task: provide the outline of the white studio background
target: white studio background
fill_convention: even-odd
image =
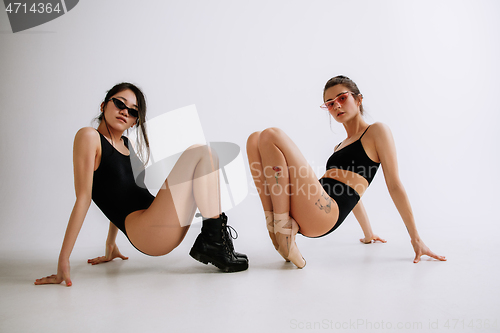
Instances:
[[[490,239],[499,232],[496,210],[498,181],[499,104],[496,98],[500,89],[500,1],[376,1],[294,0],[250,1],[190,0],[176,1],[86,0],[58,19],[24,32],[12,34],[5,11],[0,13],[0,251],[58,251],[74,200],[72,161],[72,142],[77,129],[90,125],[107,90],[118,82],[129,81],[138,84],[146,93],[150,118],[187,105],[196,104],[207,141],[227,141],[236,143],[244,150],[248,134],[272,126],[283,128],[297,144],[320,176],[333,147],[346,136],[340,124],[329,122],[327,114],[317,107],[322,103],[322,87],[330,77],[341,74],[351,77],[363,93],[368,122],[381,121],[391,126],[397,145],[401,177],[410,197],[419,228],[424,231],[466,236],[478,232]],[[366,195],[365,204],[376,229],[404,228],[384,186],[383,175],[379,174]],[[260,203],[252,186],[246,201],[231,211],[232,223],[248,241],[255,234],[263,235],[264,223]],[[108,223],[96,207],[92,205],[76,247],[104,246]]]

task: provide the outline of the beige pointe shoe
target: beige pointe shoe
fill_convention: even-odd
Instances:
[[[271,238],[273,245],[278,253],[279,251],[279,245],[276,239],[275,233],[274,230],[274,218],[272,214],[269,216],[270,215],[266,215],[266,223],[269,235],[270,239]],[[287,258],[283,257],[287,262],[289,261]]]
[[[289,217],[289,220],[283,219],[274,224],[274,230],[276,239],[278,246],[278,252],[286,259],[284,260],[290,261],[295,264],[299,268],[303,268],[306,264],[306,262],[299,251],[295,241],[295,237],[299,230],[299,226],[293,218]]]

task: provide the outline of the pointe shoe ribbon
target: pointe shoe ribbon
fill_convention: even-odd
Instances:
[[[284,219],[279,221],[275,221],[274,230],[275,236],[279,245],[278,252],[286,259],[284,260],[290,261],[295,264],[298,268],[302,268],[306,265],[306,261],[301,254],[297,246],[295,241],[295,237],[299,230],[299,226],[294,219],[290,217],[288,220]],[[283,235],[281,237],[277,235],[278,233]]]
[[[269,233],[269,237],[271,238],[273,245],[278,252],[278,250],[279,246],[277,242],[274,230],[274,220],[272,212],[270,214],[266,214],[266,223],[267,229]]]

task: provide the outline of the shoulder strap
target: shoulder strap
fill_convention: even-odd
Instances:
[[[340,146],[342,143],[341,141],[336,147],[335,146],[334,152],[337,151],[337,150]]]
[[[106,150],[109,147],[111,147],[113,151],[114,148],[113,145],[103,134],[96,130],[100,137],[101,145],[101,147],[105,146],[107,147]],[[102,143],[105,142],[107,143],[107,145]]]
[[[122,136],[122,138],[126,147],[130,150],[129,147],[128,138],[126,136]]]
[[[361,139],[369,128],[370,128],[371,125],[370,124],[367,128],[366,130],[365,128],[365,130],[358,140],[362,140]]]
[[[106,138],[105,136],[98,131],[97,130],[95,131],[99,134],[101,149],[103,150],[108,148],[108,146],[111,146],[111,144]],[[106,142],[108,144],[107,147],[106,144],[102,142]],[[105,149],[104,147],[105,145],[106,147]]]

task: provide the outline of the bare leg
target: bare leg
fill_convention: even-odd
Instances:
[[[292,224],[296,221],[301,233],[308,236],[318,236],[324,234],[333,227],[338,218],[338,207],[335,201],[331,200],[322,187],[313,171],[297,147],[284,132],[276,128],[271,128],[252,134],[248,141],[247,149],[252,172],[264,209],[272,208],[275,214],[287,214],[295,220]],[[321,202],[323,206],[328,206],[332,209],[320,209],[316,202]],[[290,227],[285,220],[279,227]],[[255,150],[255,141],[257,141],[258,154]],[[268,186],[267,193],[264,187]]]
[[[140,250],[151,255],[163,255],[171,251],[180,244],[186,234],[197,207],[203,216],[210,217],[216,217],[220,215],[220,194],[219,185],[218,162],[216,157],[207,146],[195,145],[183,152],[149,209],[134,212],[127,217],[125,223],[128,236],[132,243]]]
[[[262,164],[260,152],[258,147],[259,137],[262,132],[255,132],[250,135],[247,141],[247,154],[251,172],[254,182],[262,204],[264,211],[266,221],[266,225],[269,235],[276,250],[279,250],[274,231],[274,224],[273,207],[267,183],[264,174],[264,170]]]
[[[178,161],[164,184],[168,186],[173,194],[173,198],[177,212],[181,215],[180,222],[181,226],[189,225],[192,219],[190,207],[194,204],[197,206],[203,216],[208,218],[217,217],[221,214],[220,192],[219,167],[218,159],[216,153],[207,146],[201,145],[193,146],[183,154],[186,158]],[[184,211],[187,209],[186,213],[179,213]]]
[[[295,243],[295,235],[299,229],[295,221],[289,217],[290,205],[290,180],[287,162],[283,153],[275,144],[275,137],[278,131],[274,129],[266,129],[260,135],[258,145],[263,168],[263,173],[269,190],[269,194],[274,210],[274,235],[273,244],[278,245],[277,251],[287,260],[290,260],[300,268],[305,267],[305,261],[299,251]]]

